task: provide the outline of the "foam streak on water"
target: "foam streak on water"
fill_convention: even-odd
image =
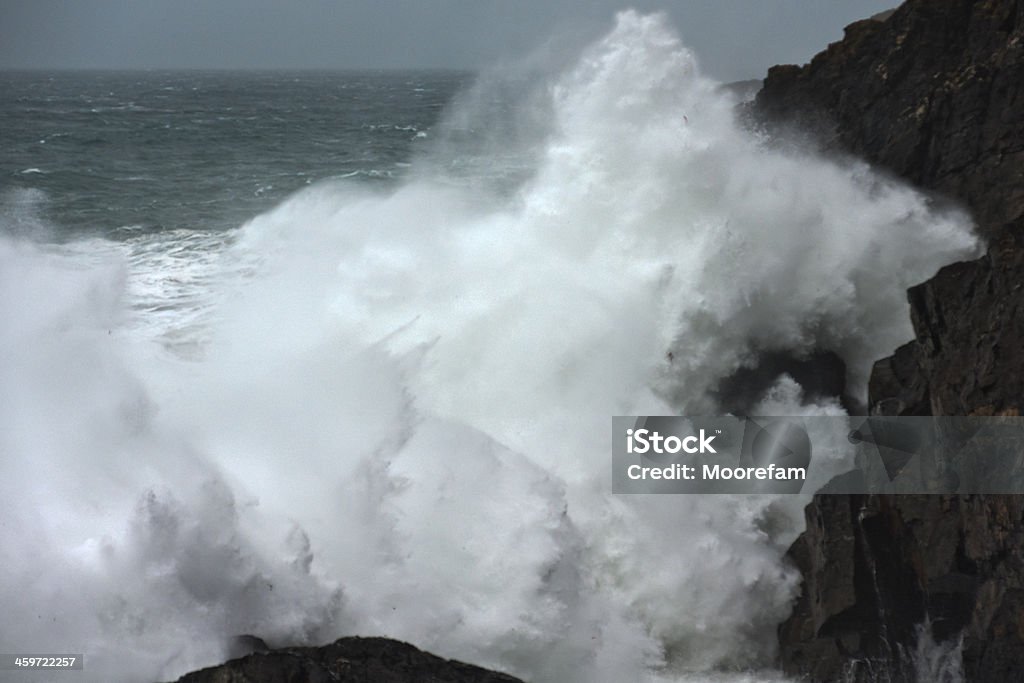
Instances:
[[[923,197],[856,164],[775,152],[736,124],[732,108],[660,18],[627,13],[547,91],[548,125],[530,177],[513,196],[487,197],[422,175],[383,195],[348,184],[318,185],[257,217],[196,262],[129,241],[126,257],[84,258],[81,244],[57,252],[10,240],[0,241],[0,467],[0,600],[4,614],[0,651],[83,651],[93,680],[163,680],[223,658],[228,637],[249,632],[274,643],[322,642],[344,634],[383,634],[536,681],[771,680],[771,674],[713,673],[763,667],[773,655],[775,624],[786,616],[799,580],[780,558],[798,531],[805,498],[610,496],[610,416],[716,410],[706,393],[760,349],[834,348],[846,357],[854,387],[862,387],[870,363],[910,337],[904,289],[977,248],[963,215],[935,213]],[[783,377],[765,401],[764,412],[839,413],[838,404],[803,405],[798,385]],[[171,301],[183,295],[176,321],[144,314],[148,302]],[[195,339],[202,352],[168,353],[167,332]],[[839,464],[846,452],[838,445],[815,456]]]

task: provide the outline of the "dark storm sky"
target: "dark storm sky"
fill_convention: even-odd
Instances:
[[[475,68],[514,58],[560,32],[593,35],[610,26],[616,9],[665,10],[688,45],[697,51],[706,72],[725,80],[761,77],[769,64],[806,61],[828,43],[841,37],[843,25],[893,6],[896,0],[551,0],[0,0],[0,68],[339,68],[444,67]]]

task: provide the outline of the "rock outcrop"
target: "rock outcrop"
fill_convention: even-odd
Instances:
[[[1024,41],[1024,10],[1017,0],[909,0],[886,18],[859,21],[845,28],[845,39],[831,45],[804,67],[788,65],[772,67],[757,98],[759,111],[775,118],[793,121],[822,135],[826,141],[867,159],[921,187],[964,202],[971,209],[983,233],[989,235],[1024,218],[1024,100]]]
[[[456,661],[446,660],[422,651],[408,644],[388,639],[349,637],[321,647],[293,647],[258,652],[183,676],[177,683],[407,683],[417,682],[446,683],[523,683],[519,679]]]
[[[790,124],[814,132],[826,147],[855,154],[892,173],[968,207],[988,245],[988,253],[977,260],[950,265],[908,293],[915,339],[875,365],[869,384],[868,409],[878,415],[1019,415],[1024,401],[1024,0],[909,0],[893,12],[850,25],[843,40],[831,45],[808,65],[771,68],[756,102],[755,113],[771,125]],[[807,510],[808,529],[789,551],[804,577],[803,593],[790,619],[780,627],[781,664],[786,671],[815,680],[913,680],[911,669],[922,666],[919,642],[962,640],[964,679],[994,683],[1024,680],[1024,499],[1006,496],[817,496]]]

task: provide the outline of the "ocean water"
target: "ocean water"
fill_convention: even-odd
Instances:
[[[0,79],[3,88],[0,173],[5,191],[33,190],[45,193],[45,217],[63,238],[96,234],[118,240],[143,232],[232,229],[315,181],[334,177],[389,184],[403,177],[426,136],[456,92],[468,85],[469,74],[437,72],[328,73],[158,72],[5,72]]]
[[[824,159],[747,130],[736,120],[734,99],[711,80],[662,17],[626,12],[602,38],[571,59],[485,73],[0,73],[0,592],[0,652],[84,652],[86,681],[163,681],[224,659],[232,636],[254,634],[274,645],[327,642],[342,635],[385,635],[537,682],[782,681],[771,669],[777,623],[787,615],[800,579],[782,556],[801,529],[804,496],[613,496],[610,492],[610,417],[617,414],[714,413],[714,387],[764,350],[833,349],[845,357],[853,390],[863,389],[871,363],[911,337],[904,289],[978,250],[969,219],[851,159]],[[807,401],[793,379],[781,375],[760,404],[762,414],[843,414],[838,400]],[[916,654],[931,670],[954,671],[956,652]],[[839,471],[849,454],[839,442],[824,457]]]

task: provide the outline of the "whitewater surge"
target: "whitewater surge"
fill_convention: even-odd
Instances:
[[[199,240],[197,261],[169,257],[151,244],[35,246],[20,238],[0,240],[0,500],[1,652],[85,652],[84,681],[165,680],[224,658],[230,636],[253,633],[273,644],[320,643],[345,634],[385,635],[540,683],[654,680],[774,680],[770,673],[727,674],[770,665],[777,623],[787,615],[799,578],[780,559],[801,525],[803,496],[611,496],[610,417],[617,414],[714,413],[716,384],[765,350],[833,349],[846,359],[852,390],[862,392],[870,363],[911,337],[904,289],[978,249],[964,214],[935,212],[926,198],[854,161],[833,162],[768,146],[736,122],[732,100],[705,76],[662,18],[628,12],[543,92],[548,119],[530,174],[513,192],[488,195],[422,172],[387,194],[342,182],[314,185],[221,240]],[[782,376],[761,404],[761,414],[842,414],[836,400],[807,405],[796,382]],[[847,452],[839,443],[815,456],[839,470]],[[167,328],[196,342],[187,352],[168,342]],[[441,168],[442,145],[422,168]]]

